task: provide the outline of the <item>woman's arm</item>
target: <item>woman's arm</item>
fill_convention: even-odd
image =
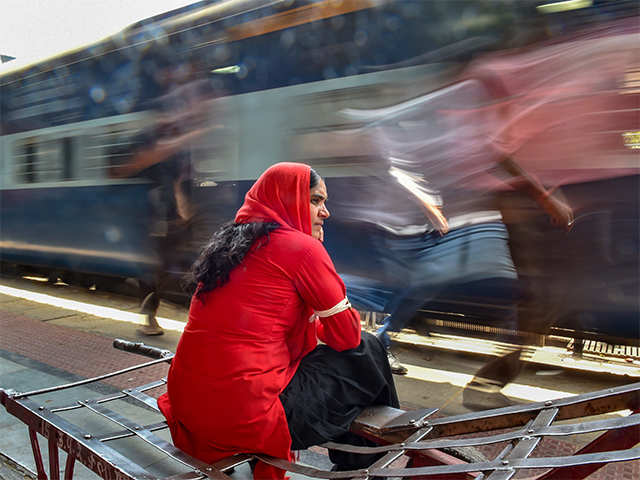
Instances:
[[[332,348],[341,351],[357,347],[360,343],[360,334],[361,328],[359,313],[345,303],[346,291],[344,284],[338,275],[328,254],[320,242],[314,240],[305,258],[298,264],[294,278],[294,283],[298,292],[302,298],[319,316],[315,319],[318,327],[318,338]]]

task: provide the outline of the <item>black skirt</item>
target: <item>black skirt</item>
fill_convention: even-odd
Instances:
[[[368,441],[349,432],[351,424],[366,407],[377,405],[386,405],[398,408],[399,403],[385,349],[377,338],[363,331],[361,344],[355,349],[338,352],[325,345],[320,345],[304,358],[290,383],[281,394],[280,398],[287,418],[293,450],[300,450],[329,441],[359,445],[373,445]],[[365,468],[379,456],[350,454],[336,451],[329,451],[330,458],[339,470]]]

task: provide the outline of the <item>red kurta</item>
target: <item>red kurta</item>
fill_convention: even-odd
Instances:
[[[310,236],[309,189],[309,167],[297,164],[279,164],[266,171],[248,193],[236,219],[238,223],[253,221],[276,221],[283,226],[271,233],[268,243],[252,250],[232,272],[228,283],[205,294],[203,300],[192,299],[188,323],[180,340],[168,377],[168,392],[159,398],[158,403],[169,424],[174,444],[189,454],[206,462],[211,462],[236,453],[257,452],[291,460],[291,439],[279,395],[290,381],[303,357],[316,347],[318,337],[337,351],[354,348],[360,343],[360,321],[357,311],[350,309],[320,320],[310,321],[313,311],[327,310],[345,298],[345,288],[321,242]],[[255,478],[281,478],[284,472],[259,463],[254,474]]]

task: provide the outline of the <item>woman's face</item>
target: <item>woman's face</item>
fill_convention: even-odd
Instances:
[[[326,186],[324,181],[321,178],[318,183],[310,190],[310,211],[312,231],[312,236],[318,240],[323,241],[323,225],[324,219],[329,218],[330,214],[325,204],[328,198]]]

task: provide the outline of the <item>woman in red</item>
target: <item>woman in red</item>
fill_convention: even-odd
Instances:
[[[344,286],[322,244],[324,220],[330,215],[325,205],[327,194],[325,183],[308,165],[281,162],[266,170],[248,192],[234,222],[224,226],[217,232],[194,265],[193,273],[197,288],[191,303],[188,323],[181,338],[169,372],[167,393],[159,398],[158,403],[168,422],[175,446],[208,463],[238,453],[260,453],[291,460],[292,451],[330,440],[363,444],[361,439],[349,433],[349,425],[365,407],[378,404],[399,406],[384,348],[371,334],[361,334],[359,314],[349,305]],[[363,468],[372,459],[331,451],[329,456],[339,469]],[[254,471],[254,479],[283,478],[283,471],[259,462]]]

